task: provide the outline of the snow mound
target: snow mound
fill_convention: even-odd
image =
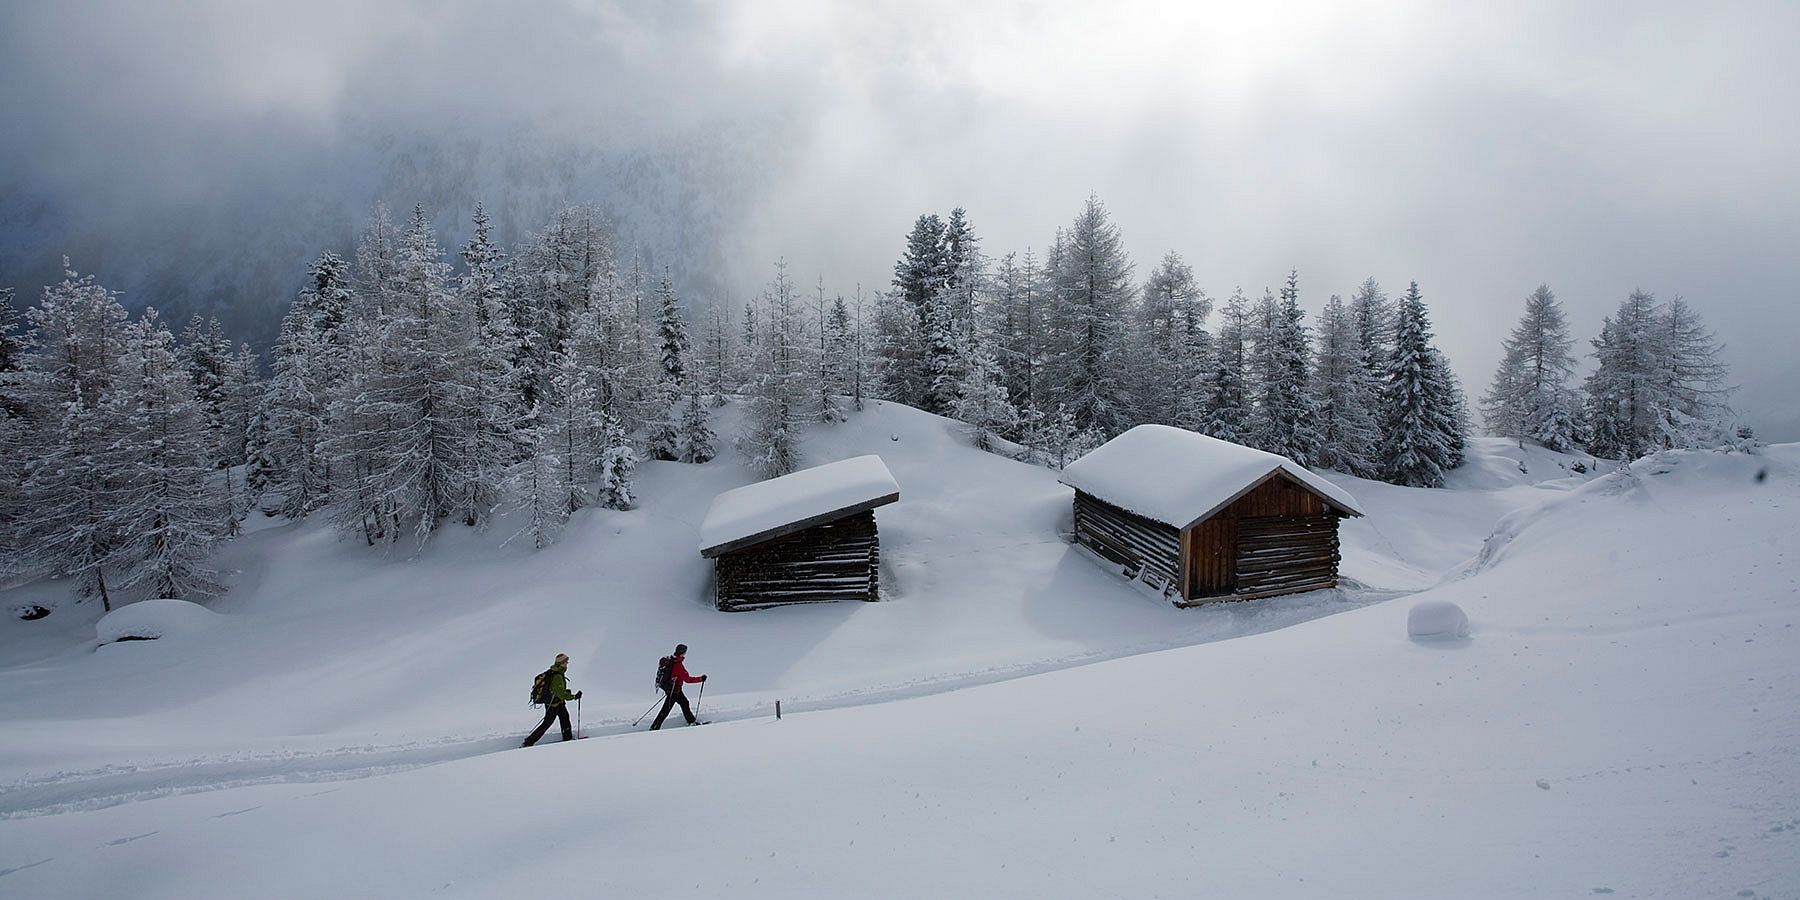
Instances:
[[[150,640],[196,633],[209,627],[217,621],[218,614],[190,601],[174,599],[150,599],[127,605],[107,614],[97,621],[95,626],[101,643],[105,644],[125,640]]]
[[[1469,637],[1469,619],[1461,607],[1449,601],[1425,600],[1417,603],[1410,609],[1407,620],[1408,636],[1414,640],[1459,640]]]

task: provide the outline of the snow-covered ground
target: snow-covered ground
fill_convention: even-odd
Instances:
[[[162,639],[96,645],[95,612],[66,604],[43,621],[0,620],[0,895],[27,897],[520,896],[548,891],[637,896],[1800,897],[1800,566],[1800,446],[1776,446],[1760,457],[1684,454],[1638,463],[1634,479],[1574,475],[1557,455],[1484,440],[1449,491],[1417,491],[1331,475],[1370,515],[1344,525],[1346,590],[1188,610],[1172,608],[1064,542],[1070,493],[1050,472],[974,451],[940,419],[886,403],[809,439],[811,463],[879,453],[900,485],[902,501],[880,509],[885,601],[722,614],[707,606],[707,565],[697,554],[698,527],[714,494],[752,479],[733,454],[706,466],[647,463],[638,511],[580,513],[558,546],[544,551],[452,528],[415,555],[368,552],[317,524],[260,529],[228,548],[224,563],[242,570],[211,618]],[[537,717],[524,703],[531,677],[559,650],[570,653],[589,741],[509,751]],[[685,640],[692,671],[712,674],[701,710],[715,725],[648,734],[629,725],[651,702],[655,658]],[[1471,620],[1467,639],[1411,641],[1407,613],[1419,599],[1456,603]],[[4,606],[39,601],[57,585],[0,593]]]

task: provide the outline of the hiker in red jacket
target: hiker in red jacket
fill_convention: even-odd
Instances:
[[[688,648],[686,644],[678,644],[675,649],[669,673],[668,684],[664,687],[666,698],[661,710],[651,726],[651,730],[659,730],[675,704],[679,703],[688,725],[700,724],[691,709],[682,687],[684,683],[705,682],[707,675],[691,676],[685,668],[684,658]]]

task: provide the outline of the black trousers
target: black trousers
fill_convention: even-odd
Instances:
[[[661,710],[651,726],[651,730],[656,730],[660,728],[671,711],[674,705],[678,703],[688,724],[692,725],[698,722],[691,710],[685,694],[678,688],[668,693]]]
[[[570,718],[565,703],[546,704],[544,717],[542,721],[523,742],[523,746],[529,747],[536,743],[546,732],[553,721],[560,719],[561,735],[564,741],[572,740],[574,736]]]

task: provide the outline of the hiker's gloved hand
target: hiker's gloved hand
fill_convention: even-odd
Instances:
[[[574,699],[581,699],[583,695],[583,691],[577,691],[574,696]]]
[[[702,682],[706,681],[708,676],[704,675],[703,675],[698,679]]]

